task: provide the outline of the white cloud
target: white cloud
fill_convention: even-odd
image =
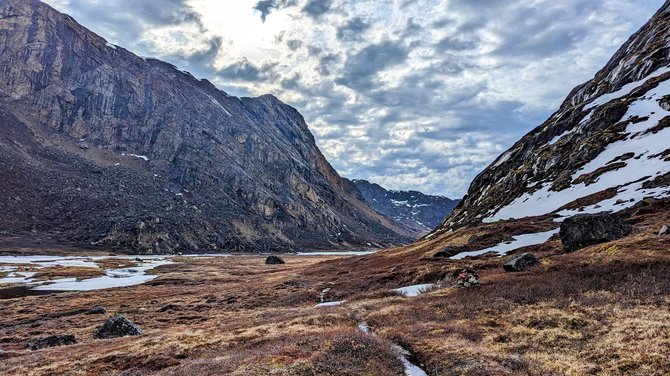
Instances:
[[[344,176],[369,179],[395,189],[415,189],[453,196],[463,195],[471,179],[517,139],[549,116],[572,88],[591,77],[607,61],[617,48],[661,6],[664,0],[567,0],[558,2],[551,0],[518,1],[506,0],[260,0],[168,0],[159,8],[132,0],[85,1],[81,0],[48,0],[50,4],[70,14],[103,37],[143,55],[152,55],[165,59],[208,79],[233,95],[258,95],[270,92],[302,111],[326,156]]]

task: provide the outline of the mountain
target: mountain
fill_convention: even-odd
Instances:
[[[426,195],[417,191],[404,191],[388,190],[377,184],[371,183],[365,180],[351,180],[363,196],[366,203],[378,213],[392,220],[400,226],[407,228],[419,237],[424,235],[441,223],[444,218],[450,213],[459,201],[440,196]]]
[[[41,239],[47,242],[70,242],[81,245],[155,253],[226,251],[275,251],[393,245],[409,241],[408,234],[358,200],[356,186],[338,175],[318,149],[301,113],[270,95],[253,98],[237,98],[162,61],[143,58],[110,43],[44,3],[34,0],[1,0],[0,9],[0,165],[3,172],[0,184],[0,233],[5,242]]]
[[[439,232],[477,224],[530,217],[552,217],[563,218],[579,213],[591,213],[603,211],[617,212],[638,205],[645,199],[670,197],[670,32],[670,2],[666,2],[650,21],[629,39],[593,79],[575,88],[554,114],[545,122],[526,135],[476,177],[463,201],[435,231]]]

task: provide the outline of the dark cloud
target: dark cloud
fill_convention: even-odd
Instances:
[[[365,47],[358,52],[347,59],[344,69],[344,76],[337,79],[336,83],[356,89],[366,89],[370,87],[371,83],[371,78],[377,73],[407,61],[410,49],[400,42],[385,41],[378,44],[372,44]]]
[[[442,53],[446,51],[461,51],[474,49],[476,47],[476,43],[473,41],[466,40],[456,37],[449,36],[440,40],[434,47],[437,52]]]
[[[294,39],[290,39],[292,40],[287,41],[287,46],[290,50],[295,51],[299,49],[302,45],[302,41]]]
[[[330,11],[332,3],[332,0],[308,0],[307,4],[303,7],[302,11],[308,15],[313,18],[318,18],[324,14]]]
[[[355,17],[349,20],[342,26],[338,27],[336,36],[339,40],[346,41],[354,41],[361,40],[368,29],[370,29],[370,25],[366,22],[360,17]]]
[[[279,9],[295,5],[296,1],[294,0],[260,0],[254,5],[253,9],[258,12],[259,12],[262,20],[264,23],[266,20],[268,15],[274,11]]]
[[[268,64],[257,66],[245,59],[243,59],[218,70],[217,75],[224,78],[237,81],[258,82],[276,78],[275,67],[276,69],[276,64]]]
[[[318,72],[323,75],[330,75],[330,70],[332,65],[336,63],[340,60],[340,56],[334,53],[330,53],[320,57],[318,68]]]

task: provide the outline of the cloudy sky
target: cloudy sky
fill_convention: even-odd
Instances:
[[[109,40],[140,55],[160,58],[211,81],[230,94],[244,97],[272,93],[303,113],[323,152],[341,175],[351,178],[364,178],[394,189],[413,189],[456,197],[464,194],[472,178],[524,134],[546,119],[572,88],[595,75],[622,43],[662,5],[662,0],[176,0],[49,0],[45,1]]]

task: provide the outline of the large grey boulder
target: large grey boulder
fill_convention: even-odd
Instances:
[[[278,256],[276,256],[272,255],[272,256],[267,257],[265,263],[268,265],[274,265],[285,264],[285,262],[283,259]]]
[[[659,231],[658,236],[664,236],[668,234],[668,227],[665,225],[663,225]]]
[[[506,272],[522,272],[528,268],[539,264],[539,262],[533,254],[529,253],[524,253],[520,255],[515,257],[514,257],[506,262],[503,267]]]
[[[618,217],[608,213],[600,213],[596,214],[591,214],[579,215],[565,219],[560,228],[560,235],[564,248],[567,252],[571,252],[593,245],[617,240],[628,236],[632,231],[632,226]]]
[[[94,335],[94,338],[101,339],[114,338],[128,336],[140,335],[144,333],[139,327],[125,317],[116,314],[115,316],[108,318],[104,324],[98,329]]]
[[[77,339],[72,335],[54,335],[48,337],[30,340],[26,346],[31,350],[37,350],[50,347],[61,346],[75,344]]]

